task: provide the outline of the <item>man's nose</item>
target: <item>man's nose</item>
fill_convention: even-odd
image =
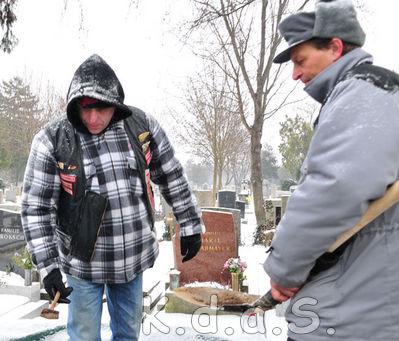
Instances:
[[[292,76],[295,81],[299,79],[300,79],[300,78],[302,75],[302,73],[299,68],[294,65],[293,71],[293,75]]]
[[[89,112],[88,118],[90,123],[92,123],[96,122],[96,121],[98,117],[98,110],[96,108],[92,108]]]

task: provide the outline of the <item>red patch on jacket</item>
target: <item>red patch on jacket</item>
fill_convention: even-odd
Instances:
[[[77,182],[76,181],[76,175],[70,175],[60,172],[61,184],[63,188],[66,192],[72,196],[74,195],[73,188],[73,183]]]
[[[146,154],[145,153],[145,157],[147,165],[147,167],[150,163],[151,159],[152,156],[150,148],[148,148],[148,150]]]
[[[152,190],[150,182],[150,174],[149,169],[146,169],[145,172],[145,177],[147,188],[148,195],[149,199],[150,202],[153,210],[155,211],[155,202],[152,194]]]

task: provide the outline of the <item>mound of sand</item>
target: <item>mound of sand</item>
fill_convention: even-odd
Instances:
[[[211,306],[211,297],[212,299],[212,303],[218,306],[229,305],[235,305],[250,304],[257,300],[261,296],[255,295],[250,295],[246,293],[242,292],[228,290],[209,287],[182,287],[172,290],[176,295],[182,299],[187,301],[193,304],[201,306]]]

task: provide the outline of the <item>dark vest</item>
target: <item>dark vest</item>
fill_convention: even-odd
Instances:
[[[88,190],[85,176],[82,153],[79,138],[68,118],[64,116],[49,124],[45,129],[47,134],[54,147],[54,155],[58,164],[62,186],[57,207],[57,221],[58,229],[70,242],[70,253],[77,258],[86,262],[90,262],[93,255],[97,238],[100,231],[103,218],[107,207],[108,199],[99,194]],[[139,108],[129,107],[133,114],[124,120],[125,129],[135,154],[141,180],[145,191],[147,210],[154,224],[154,212],[152,204],[152,190],[149,184],[149,172],[148,165],[149,161],[151,136],[145,114]]]

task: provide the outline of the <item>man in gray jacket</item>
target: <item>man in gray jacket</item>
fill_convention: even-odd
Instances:
[[[289,340],[301,341],[338,340],[353,341],[376,340],[397,340],[399,336],[399,293],[397,289],[399,276],[399,206],[395,205],[373,221],[334,254],[327,258],[325,253],[341,234],[356,225],[371,201],[382,196],[390,185],[399,179],[399,77],[394,72],[372,65],[372,56],[361,49],[366,37],[358,22],[352,3],[347,0],[318,1],[313,12],[297,12],[281,22],[279,30],[290,46],[275,58],[275,63],[293,62],[293,80],[301,80],[305,85],[304,90],[322,106],[315,124],[315,133],[302,168],[302,176],[298,187],[289,200],[286,213],[279,225],[264,267],[271,279],[272,296],[279,301],[291,300],[286,313]]]

